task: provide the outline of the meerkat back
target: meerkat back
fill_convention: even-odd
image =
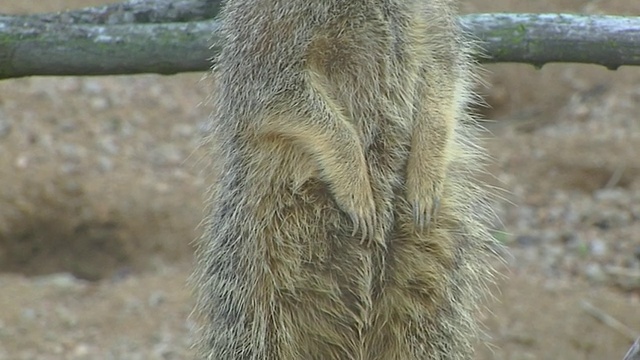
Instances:
[[[470,98],[471,62],[455,19],[452,1],[439,0],[228,0],[221,16],[223,45],[214,65],[213,120],[210,139],[213,178],[202,236],[196,250],[197,265],[192,280],[197,292],[197,309],[203,324],[197,344],[198,358],[270,360],[309,359],[469,359],[476,326],[472,315],[491,271],[485,259],[491,242],[482,218],[488,213],[480,187],[468,177],[480,153],[474,145],[472,121],[466,108]]]

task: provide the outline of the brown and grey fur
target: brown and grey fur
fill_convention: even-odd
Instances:
[[[361,360],[470,359],[477,332],[474,313],[491,272],[487,259],[492,243],[483,218],[488,212],[481,188],[470,179],[482,153],[474,145],[474,125],[467,108],[471,98],[472,62],[456,20],[454,0],[229,0],[221,16],[224,43],[214,69],[212,156],[214,175],[204,233],[198,244],[197,269],[192,279],[198,294],[198,311],[204,323],[197,346],[199,359],[235,360],[352,359]]]

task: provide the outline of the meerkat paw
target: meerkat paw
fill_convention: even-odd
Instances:
[[[415,225],[420,230],[426,229],[434,219],[439,209],[443,190],[443,182],[441,178],[435,179],[431,176],[426,176],[409,176],[407,180],[407,199],[412,208],[412,213]]]
[[[353,229],[352,236],[355,236],[360,230],[361,234],[361,244],[369,243],[373,240],[376,234],[376,228],[377,224],[375,204],[372,196],[363,201],[362,205],[356,205],[350,215],[353,225]]]
[[[344,193],[336,197],[339,205],[349,216],[354,226],[352,236],[355,236],[359,231],[361,234],[361,243],[371,242],[376,234],[376,209],[372,190],[367,180],[366,185],[360,186],[349,186]]]

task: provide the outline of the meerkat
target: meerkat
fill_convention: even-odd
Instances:
[[[484,217],[489,212],[482,187],[474,182],[472,176],[482,156],[474,137],[475,126],[467,108],[473,100],[471,89],[474,78],[470,47],[457,22],[455,1],[441,0],[228,0],[220,15],[222,46],[213,69],[211,152],[213,183],[210,189],[203,234],[197,243],[196,268],[192,280],[197,292],[197,311],[203,324],[195,346],[198,358],[233,360],[353,359],[360,360],[471,359],[477,332],[474,313],[492,272],[488,259],[493,244]]]

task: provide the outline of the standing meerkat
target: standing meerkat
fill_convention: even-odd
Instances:
[[[213,123],[211,138],[214,181],[210,191],[204,233],[198,244],[196,272],[193,276],[203,327],[196,346],[199,358],[229,360],[354,359],[358,360],[471,359],[477,328],[473,315],[491,272],[488,259],[492,242],[483,218],[489,212],[482,191],[470,178],[482,152],[474,146],[473,122],[467,108],[471,99],[472,61],[457,21],[454,0],[228,0],[221,14],[223,46],[214,66]]]

